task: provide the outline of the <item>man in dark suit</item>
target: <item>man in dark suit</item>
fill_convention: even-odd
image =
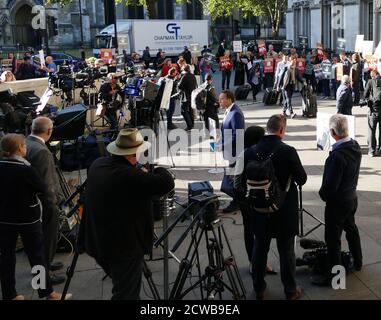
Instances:
[[[58,233],[58,222],[59,210],[58,206],[63,198],[62,192],[59,181],[54,160],[52,155],[45,143],[50,140],[53,130],[53,123],[48,117],[38,117],[32,121],[31,135],[27,137],[27,153],[26,158],[37,171],[48,187],[46,193],[41,196],[41,200],[43,208],[43,227],[44,239],[47,261],[49,266],[52,271],[60,269],[64,266],[58,262],[53,262],[57,247]],[[53,284],[58,284],[65,281],[65,277],[60,275],[55,274],[51,276]]]
[[[232,172],[235,165],[236,157],[244,150],[244,137],[245,121],[244,116],[240,108],[235,103],[234,93],[228,90],[225,90],[220,93],[219,100],[220,107],[224,109],[225,113],[221,128],[221,141],[223,156],[225,160],[229,161],[229,168]],[[222,210],[223,213],[231,213],[240,209],[234,196],[232,179],[225,177],[221,191],[225,192],[229,190],[227,194],[233,198],[228,207]],[[231,180],[231,186],[224,186],[224,182],[226,182]],[[227,177],[232,176],[228,174]]]
[[[190,71],[190,66],[186,65],[181,75],[181,79],[180,79],[178,84],[178,88],[181,93],[181,112],[183,116],[187,126],[186,130],[189,131],[194,128],[194,120],[193,111],[191,107],[191,97],[192,91],[197,88],[197,81],[195,76]]]
[[[97,262],[113,280],[113,300],[139,300],[144,259],[144,255],[151,253],[154,233],[153,226],[153,210],[152,201],[154,196],[163,196],[174,188],[174,181],[172,175],[163,168],[157,168],[152,172],[148,173],[145,169],[139,168],[136,157],[150,148],[150,143],[144,141],[138,129],[122,129],[116,141],[109,144],[106,149],[112,156],[97,159],[92,165],[88,174],[85,205],[86,211],[83,222],[84,228],[85,250],[90,256],[94,257]]]
[[[349,76],[345,75],[344,75],[341,80],[341,84],[338,89],[336,94],[337,98],[337,113],[347,115],[352,115],[353,100],[352,99],[352,90],[350,86],[350,80]]]
[[[244,154],[244,164],[237,163],[237,168],[243,168],[241,173],[237,172],[234,185],[238,195],[243,198],[246,194],[247,186],[246,168],[248,163],[252,160],[257,160],[258,154],[270,156],[272,154],[271,158],[277,180],[283,190],[288,190],[284,202],[278,211],[271,213],[260,213],[252,209],[255,241],[252,258],[253,272],[253,283],[257,296],[258,301],[263,299],[266,288],[266,283],[264,279],[266,272],[267,257],[270,246],[271,239],[276,238],[280,261],[281,277],[286,298],[292,300],[299,299],[303,293],[303,289],[296,286],[295,275],[295,254],[294,245],[295,237],[298,233],[298,196],[297,185],[304,185],[307,179],[307,176],[296,151],[293,147],[289,146],[282,142],[286,132],[287,121],[285,115],[272,115],[268,121],[267,126],[267,135],[262,138],[259,143],[252,147],[247,149]]]
[[[344,229],[350,250],[353,257],[355,270],[360,271],[362,267],[362,252],[360,238],[358,229],[356,225],[354,216],[356,212],[358,203],[356,191],[362,157],[361,148],[357,142],[348,136],[348,121],[346,117],[337,113],[330,118],[330,131],[332,136],[336,142],[333,146],[329,156],[326,161],[325,166],[322,184],[319,193],[322,200],[326,202],[325,215],[325,240],[327,245],[328,255],[328,274],[321,279],[316,279],[313,283],[320,286],[331,286],[331,280],[332,276],[331,271],[334,266],[342,264],[341,257],[341,236]]]

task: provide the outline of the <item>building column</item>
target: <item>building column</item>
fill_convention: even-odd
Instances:
[[[313,6],[315,7],[311,7],[310,13],[311,27],[311,38],[310,43],[311,47],[315,47],[316,43],[322,41],[322,8],[319,6]]]
[[[375,49],[378,45],[378,44],[381,40],[381,14],[375,12],[376,6],[376,1],[373,1],[373,10],[374,14],[373,29],[373,37]]]

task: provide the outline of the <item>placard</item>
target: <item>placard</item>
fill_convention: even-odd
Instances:
[[[374,56],[379,59],[381,59],[381,41],[380,41],[374,53]]]
[[[362,44],[362,54],[364,57],[369,55],[369,56],[373,55],[374,42],[372,41],[363,41]]]
[[[329,124],[330,118],[334,115],[329,113],[318,112],[316,121],[317,125],[317,150],[330,151],[332,146],[336,141],[332,137],[330,133]],[[348,120],[349,136],[353,139],[355,139],[355,116],[344,115]]]
[[[355,50],[355,52],[362,52],[362,43],[364,40],[364,35],[356,35]]]
[[[332,77],[332,66],[331,62],[327,61],[323,61],[321,65],[323,77],[323,79],[329,79],[329,81]]]
[[[111,49],[100,49],[100,58],[106,63],[108,63],[113,57],[113,50]]]
[[[336,79],[337,81],[341,81],[344,74],[344,70],[343,63],[336,63]]]
[[[306,66],[306,60],[303,58],[297,58],[296,67],[301,75],[304,75]]]
[[[314,69],[315,77],[317,80],[321,80],[323,77],[322,68],[321,64],[314,64],[313,67]]]
[[[339,53],[344,51],[345,53],[346,43],[346,39],[342,38],[338,38],[337,41],[337,52],[339,52]]]
[[[41,68],[44,68],[45,66],[45,59],[44,50],[40,50],[39,52],[39,56]]]
[[[299,47],[302,49],[307,49],[308,47],[308,36],[300,35],[298,36],[299,42]]]
[[[283,50],[287,51],[291,51],[290,50],[292,46],[292,40],[284,40],[283,43]]]
[[[2,62],[2,71],[11,71],[12,67],[12,59],[3,59]]]
[[[233,51],[239,53],[243,51],[243,46],[242,41],[233,41]]]
[[[274,59],[272,58],[267,58],[266,60],[265,58],[264,65],[264,73],[274,73],[274,64],[275,66]]]

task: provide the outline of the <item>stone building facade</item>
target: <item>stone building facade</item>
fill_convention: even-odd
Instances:
[[[356,35],[363,34],[365,40],[373,40],[376,47],[381,39],[381,14],[376,11],[380,5],[381,0],[288,0],[288,9],[286,15],[286,29],[287,39],[293,40],[296,45],[300,34],[308,36],[310,46],[314,48],[317,42],[322,42],[325,48],[336,49],[336,43],[338,38],[342,38],[346,39],[346,51],[354,51],[355,45]]]
[[[46,15],[57,17],[58,35],[49,34],[49,45],[53,48],[59,45],[62,47],[75,47],[79,45],[82,39],[81,34],[79,8],[79,1],[81,1],[82,11],[82,20],[83,40],[84,44],[90,44],[96,33],[105,26],[105,21],[103,1],[95,0],[75,0],[72,4],[62,7],[57,5],[45,6],[45,0],[0,0],[0,46],[4,48],[11,47],[16,47],[18,43],[22,47],[32,47],[37,48],[42,47],[44,32],[34,29],[31,22],[36,13],[32,12],[33,7],[37,5],[44,6],[46,10]]]

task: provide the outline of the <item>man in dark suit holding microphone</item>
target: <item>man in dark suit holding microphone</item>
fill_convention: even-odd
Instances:
[[[235,103],[234,93],[228,90],[223,90],[219,97],[220,106],[225,110],[225,113],[221,128],[222,137],[221,141],[224,161],[225,160],[229,161],[229,169],[234,170],[236,156],[237,156],[244,150],[244,137],[245,121],[244,116],[240,108]],[[232,172],[230,175],[225,173],[224,179],[222,184],[221,191],[224,192],[233,198],[228,207],[222,210],[223,213],[231,213],[240,209],[234,195],[233,188],[233,183]]]

